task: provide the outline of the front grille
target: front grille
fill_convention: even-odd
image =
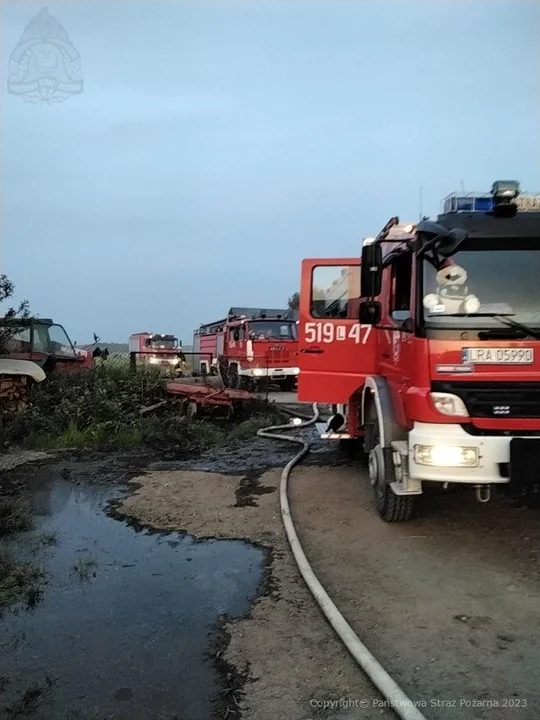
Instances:
[[[463,401],[471,417],[482,418],[540,418],[540,382],[494,382],[432,382],[432,391],[449,393],[459,396]]]

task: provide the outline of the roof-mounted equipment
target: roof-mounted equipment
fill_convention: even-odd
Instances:
[[[495,181],[492,186],[493,206],[492,212],[497,217],[513,217],[516,215],[518,208],[515,201],[520,193],[519,182],[515,181]]]

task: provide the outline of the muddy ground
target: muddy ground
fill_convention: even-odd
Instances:
[[[423,497],[420,517],[404,525],[385,525],[375,514],[364,467],[349,454],[330,444],[322,444],[307,429],[314,451],[293,474],[290,493],[293,515],[301,540],[317,574],[354,629],[428,718],[447,720],[452,718],[537,720],[540,704],[540,613],[538,512],[512,507],[505,497],[497,497],[488,505],[478,505],[471,496],[456,493]],[[256,720],[346,720],[394,716],[348,655],[322,616],[295,568],[281,524],[278,493],[280,469],[294,452],[293,446],[259,439],[229,450],[209,451],[196,459],[166,462],[157,457],[123,458],[121,471],[110,457],[107,467],[74,459],[63,479],[87,485],[95,482],[128,484],[128,491],[118,496],[108,510],[119,524],[145,532],[148,527],[182,538],[184,532],[198,541],[217,538],[243,540],[263,556],[255,596],[235,584],[235,607],[228,622],[221,619],[206,641],[206,656],[216,675],[211,712],[204,710],[197,718],[223,717]],[[181,706],[150,707],[147,718],[189,718]],[[181,576],[202,579],[206,571],[203,564],[197,573]],[[242,611],[241,592],[248,598],[248,609]],[[124,718],[113,704],[111,718]],[[182,570],[185,557],[171,561]],[[58,472],[58,462],[48,472]],[[171,615],[171,633],[176,621]]]

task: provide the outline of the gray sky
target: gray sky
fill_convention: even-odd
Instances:
[[[419,212],[419,186],[424,188],[424,213],[436,215],[442,196],[461,187],[488,191],[494,179],[518,179],[526,190],[540,190],[540,78],[538,74],[540,3],[515,0],[420,0],[274,0],[113,3],[60,2],[46,5],[80,53],[85,91],[58,104],[34,105],[6,92],[8,59],[26,25],[45,5],[30,2],[2,3],[3,36],[2,169],[2,239],[0,267],[16,284],[19,297],[28,297],[35,312],[63,323],[73,340],[89,341],[94,331],[105,340],[122,342],[137,331],[175,332],[189,343],[193,327],[220,317],[231,305],[279,307],[298,286],[302,257],[359,255],[361,237],[376,234],[393,214],[415,222]]]

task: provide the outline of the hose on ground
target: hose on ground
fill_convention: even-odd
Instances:
[[[257,436],[292,443],[302,446],[300,450],[287,464],[282,471],[280,483],[280,502],[282,519],[293,555],[303,579],[326,617],[355,660],[387,700],[397,716],[403,720],[427,720],[361,641],[347,622],[314,573],[303,550],[292,520],[288,496],[288,482],[291,471],[309,452],[310,444],[302,438],[283,434],[278,431],[306,428],[315,423],[319,418],[318,406],[313,404],[313,417],[296,425],[287,424],[272,426],[258,430]]]

